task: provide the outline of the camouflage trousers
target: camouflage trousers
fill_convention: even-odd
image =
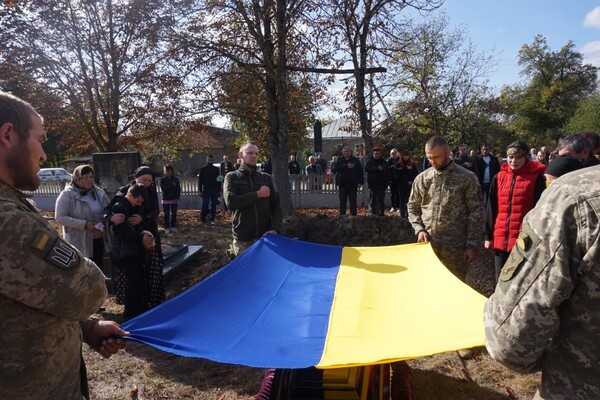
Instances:
[[[466,281],[469,265],[463,260],[463,256],[466,249],[461,246],[451,246],[432,243],[432,248],[437,256],[444,265],[449,270],[456,276],[464,282]]]

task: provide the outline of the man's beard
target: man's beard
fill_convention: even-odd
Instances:
[[[32,171],[30,157],[26,148],[19,148],[7,158],[7,165],[10,175],[12,176],[13,186],[21,190],[35,191],[40,186],[41,180],[37,174],[37,171]]]

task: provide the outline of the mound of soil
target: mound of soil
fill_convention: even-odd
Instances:
[[[340,216],[336,210],[326,209],[298,209],[284,219],[284,236],[315,243],[345,246],[387,246],[414,243],[416,239],[414,232],[408,220],[395,214],[387,215],[382,217],[369,215],[365,208],[359,210],[359,215],[355,216],[345,215]],[[485,296],[490,296],[493,292],[495,286],[493,257],[491,253],[482,250],[480,258],[471,264],[467,279],[467,283]]]

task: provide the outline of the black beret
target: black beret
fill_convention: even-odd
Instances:
[[[583,166],[580,160],[574,157],[566,155],[564,155],[556,158],[549,164],[545,171],[545,174],[551,175],[557,178],[567,173],[574,171],[583,167]]]

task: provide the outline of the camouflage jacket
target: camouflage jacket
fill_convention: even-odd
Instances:
[[[23,193],[0,180],[0,333],[0,399],[82,399],[80,372],[82,332],[79,321],[85,320],[101,306],[107,294],[104,275],[91,261],[82,256],[80,252],[61,239],[29,202]]]
[[[542,371],[542,382],[537,398],[550,399],[600,399],[600,167],[588,167],[566,175],[554,181],[542,196],[536,207],[525,217],[519,238],[501,272],[495,292],[486,303],[484,314],[487,350],[494,359],[515,370],[525,372]]]
[[[452,247],[463,250],[467,247],[478,249],[483,246],[483,205],[481,199],[481,189],[476,175],[470,171],[451,162],[444,170],[439,171],[432,167],[425,170],[415,178],[408,204],[409,219],[416,234],[423,230],[427,232],[433,245]]]

